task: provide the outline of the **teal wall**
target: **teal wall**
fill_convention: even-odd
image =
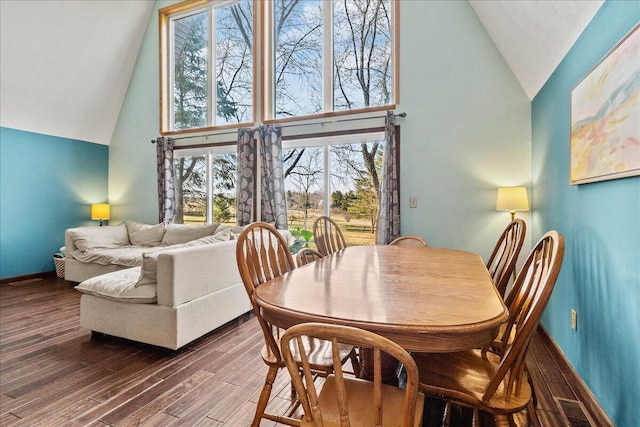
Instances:
[[[0,279],[55,270],[52,256],[64,243],[64,231],[72,226],[96,224],[90,220],[90,203],[107,202],[108,180],[108,146],[0,127]]]
[[[569,185],[570,90],[640,21],[640,1],[606,1],[532,103],[534,240],[547,230],[556,229],[566,237],[566,252],[561,273],[542,322],[615,424],[620,427],[637,427],[640,423],[638,404],[640,400],[640,225],[640,176],[574,186]],[[576,309],[578,316],[578,327],[576,332],[570,328],[570,309]]]

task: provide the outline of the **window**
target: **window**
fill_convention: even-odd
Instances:
[[[254,121],[253,90],[254,65],[253,52],[253,0],[240,0],[239,1],[210,3],[196,2],[194,7],[182,3],[161,10],[161,99],[162,109],[161,132],[181,131]]]
[[[232,145],[201,150],[176,150],[174,160],[176,203],[176,214],[173,222],[188,224],[201,224],[215,222],[234,224],[236,220],[235,213],[236,149]]]
[[[372,134],[352,135],[340,137],[331,137],[302,141],[290,141],[285,143],[284,164],[287,211],[290,230],[310,230],[316,217],[326,214],[338,222],[350,245],[375,244],[375,227],[377,220],[381,170],[384,147],[384,136],[381,132]]]
[[[273,3],[271,25],[273,45],[273,59],[271,67],[271,91],[265,94],[272,104],[267,112],[268,118],[280,119],[322,113],[386,106],[394,104],[394,42],[392,0],[336,0],[329,2],[318,0],[300,0],[296,1],[277,1]]]
[[[397,25],[396,0],[277,0],[256,3],[252,0],[199,0],[179,3],[160,10],[161,134],[171,134],[278,119],[296,118],[320,114],[392,108],[397,101]],[[264,59],[263,73],[255,73],[257,57]],[[258,93],[263,103],[256,103]],[[262,12],[254,18],[256,8]]]

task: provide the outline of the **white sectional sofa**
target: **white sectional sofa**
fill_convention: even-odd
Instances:
[[[82,227],[67,229],[65,233],[65,280],[76,282],[81,282],[92,277],[106,273],[142,265],[142,254],[164,249],[171,245],[184,244],[202,238],[221,233],[219,224],[215,223],[210,225],[201,226],[183,225],[167,225],[161,224],[151,225],[130,221],[115,226],[95,227]],[[229,227],[223,226],[222,231],[236,231]],[[228,235],[220,238],[229,240]]]
[[[98,274],[81,281],[75,288],[83,293],[80,302],[80,325],[92,331],[120,337],[175,350],[251,310],[251,306],[239,274],[235,257],[236,242],[234,238],[239,229],[227,228],[214,234],[192,227],[168,227],[160,240],[157,234],[151,240],[152,226],[135,223],[128,229],[147,232],[147,246],[132,245],[140,235],[129,238],[129,244],[120,246],[115,243],[124,243],[123,228],[108,227],[85,229],[67,229],[66,248],[67,263],[70,259],[76,264],[69,277],[81,278],[85,275]],[[208,234],[198,239],[179,242],[199,235],[198,231]],[[164,246],[151,246],[149,242],[165,242]],[[282,231],[286,238],[291,239],[289,231]],[[180,237],[178,230],[191,235]],[[127,265],[135,262],[142,265],[133,267]]]

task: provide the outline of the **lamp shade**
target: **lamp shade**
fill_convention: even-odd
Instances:
[[[529,211],[529,204],[526,187],[503,187],[498,189],[498,192],[496,210],[501,211]]]
[[[91,220],[110,220],[110,204],[91,204]]]

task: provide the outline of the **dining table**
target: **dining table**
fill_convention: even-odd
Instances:
[[[278,327],[287,328],[299,323],[318,322],[357,327],[379,334],[397,343],[408,351],[423,352],[453,352],[476,348],[492,341],[497,335],[500,325],[507,320],[508,311],[491,278],[481,257],[471,252],[444,248],[388,245],[349,246],[309,264],[295,269],[258,286],[254,295],[254,301],[260,308],[265,320]]]

